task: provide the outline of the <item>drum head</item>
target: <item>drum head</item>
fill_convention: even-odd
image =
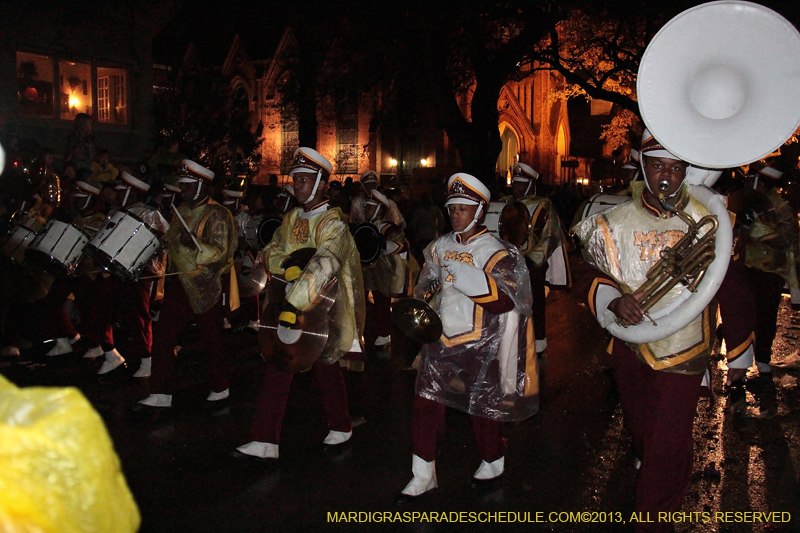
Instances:
[[[257,233],[257,239],[262,249],[270,243],[274,234],[282,225],[282,219],[277,217],[265,218],[258,224]]]
[[[529,240],[530,234],[530,216],[527,208],[524,204],[515,201],[508,203],[501,214],[499,227],[500,237],[505,240],[517,246],[520,250],[524,250]]]
[[[384,238],[374,225],[367,223],[363,223],[351,227],[351,232],[360,255],[361,263],[366,264],[371,264],[375,262],[382,253],[384,244]]]

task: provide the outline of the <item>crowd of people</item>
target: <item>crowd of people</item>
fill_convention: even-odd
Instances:
[[[704,174],[692,182],[692,167],[660,145],[646,130],[629,166],[630,182],[615,198],[594,198],[588,203],[612,207],[591,214],[584,205],[564,213],[564,198],[537,196],[538,171],[523,162],[514,165],[507,194],[494,196],[480,179],[462,171],[448,178],[443,198],[381,184],[375,170],[338,182],[331,163],[313,148],[298,147],[287,184],[280,188],[277,175],[261,186],[241,184],[182,154],[175,141],[153,155],[146,175],[115,166],[109,152],[96,147],[88,116],[77,116],[60,173],[49,149],[23,170],[11,156],[4,176],[14,176],[14,186],[3,186],[2,357],[19,357],[22,350],[40,347],[49,360],[82,350],[84,358],[104,358],[98,376],[149,380],[149,395],[130,407],[140,417],[164,412],[172,407],[180,333],[196,323],[206,354],[210,388],[204,407],[213,411],[227,404],[231,395],[230,360],[222,342],[224,329],[253,328],[270,359],[256,403],[249,440],[231,453],[242,460],[269,462],[279,459],[281,429],[294,373],[311,370],[321,390],[329,432],[322,444],[332,448],[345,445],[364,419],[348,407],[359,388],[348,385],[345,375],[362,371],[372,355],[407,357],[418,374],[412,421],[412,478],[397,496],[398,506],[417,503],[437,487],[435,462],[447,406],[470,414],[481,461],[470,482],[477,488],[499,483],[505,468],[504,422],[524,420],[538,412],[540,368],[546,358],[546,296],[551,287],[571,287],[570,251],[582,251],[576,287],[600,325],[613,333],[609,359],[637,460],[636,511],[679,511],[691,472],[693,417],[720,331],[726,347],[729,387],[741,387],[754,359],[758,374],[767,374],[783,291],[789,290],[798,304],[797,266],[800,261],[797,207],[786,200],[793,170],[757,162],[724,176]],[[683,284],[672,286],[653,307],[643,305],[641,290],[655,264],[689,232],[690,224],[717,210],[711,186],[726,197],[733,237],[715,294],[688,321],[656,340],[631,341],[612,326],[635,327],[683,295]],[[407,297],[427,301],[440,322],[433,342],[420,342],[393,327],[392,304]],[[121,351],[114,338],[120,323],[133,340]],[[326,322],[327,342],[314,344],[318,320]],[[500,202],[502,225],[489,209]],[[374,333],[366,343],[367,325]],[[82,245],[86,253],[70,254]]]

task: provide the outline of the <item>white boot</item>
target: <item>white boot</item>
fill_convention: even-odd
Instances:
[[[418,456],[413,455],[412,460],[412,468],[413,478],[402,491],[401,493],[410,496],[417,496],[434,489],[438,487],[435,469],[435,461],[427,462]]]
[[[83,358],[92,359],[99,357],[105,354],[101,346],[97,346],[88,350],[87,351],[83,357]]]
[[[224,391],[218,392],[210,392],[206,400],[206,401],[210,402],[214,402],[226,399],[230,397],[229,389],[225,389]]]
[[[125,359],[124,359],[115,348],[105,353],[105,360],[102,365],[98,372],[98,375],[103,375],[108,373],[117,368],[125,363]]]
[[[323,441],[323,445],[332,446],[342,444],[350,439],[352,435],[352,431],[348,432],[343,432],[335,431],[331,430]]]
[[[275,444],[264,442],[252,441],[237,448],[236,451],[243,455],[245,455],[260,459],[278,459],[279,455],[279,446]]]
[[[138,402],[139,404],[151,407],[171,408],[172,402],[172,395],[166,394],[150,394],[148,397]]]
[[[375,346],[380,347],[387,345],[391,343],[391,336],[381,336],[377,337],[374,343]]]
[[[490,463],[489,463],[484,460],[483,459],[478,469],[473,476],[474,479],[479,480],[490,480],[498,477],[504,473],[504,456]]]
[[[135,378],[143,378],[151,376],[151,357],[142,358],[140,367],[137,371],[133,376]]]
[[[69,338],[58,338],[55,345],[50,351],[46,353],[46,356],[55,356],[67,354],[73,352],[72,345]]]

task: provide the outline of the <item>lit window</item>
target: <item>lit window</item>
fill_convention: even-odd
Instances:
[[[92,102],[91,65],[87,63],[60,60],[59,65],[60,105],[60,115],[62,119],[72,120],[78,113],[85,113],[91,116],[93,112]]]
[[[123,69],[105,68],[97,67],[97,89],[98,93],[97,102],[98,109],[97,118],[98,122],[124,125],[127,124],[127,98],[126,71]]]
[[[21,115],[34,116],[53,118],[55,111],[53,97],[53,84],[54,74],[53,61],[51,57],[21,52],[17,52],[17,63],[18,95],[19,111]]]

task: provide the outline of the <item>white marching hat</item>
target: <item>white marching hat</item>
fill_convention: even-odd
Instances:
[[[800,124],[800,70],[796,66],[800,53],[800,33],[789,21],[770,9],[755,3],[732,0],[724,0],[706,3],[684,11],[668,22],[650,42],[641,60],[637,78],[637,93],[641,118],[669,151],[690,164],[710,168],[730,168],[748,164],[772,153],[790,137]]]
[[[373,170],[369,170],[361,174],[360,180],[362,184],[367,183],[378,183],[378,177],[377,173]]]
[[[304,172],[309,173],[318,173],[322,180],[327,182],[328,178],[332,172],[332,164],[323,156],[315,150],[308,147],[301,147],[295,150],[294,157],[294,165],[289,173],[289,177],[295,174]]]
[[[178,183],[188,183],[206,180],[213,180],[215,176],[214,172],[193,161],[185,158],[182,163],[182,167],[179,174]]]
[[[518,162],[514,164],[512,172],[512,181],[519,182],[523,182],[536,181],[539,177],[539,173],[528,165],[523,163]]]
[[[80,192],[75,194],[77,196],[84,196],[82,197],[91,196],[99,196],[100,192],[100,189],[84,181],[78,181],[75,185]]]
[[[120,181],[124,182],[117,186],[117,188],[125,188],[128,186],[135,188],[141,191],[146,192],[150,190],[150,185],[143,181],[133,176],[129,173],[123,170],[121,173]]]
[[[181,193],[181,189],[178,186],[166,183],[164,183],[163,186],[164,190],[171,192],[176,194]]]
[[[491,194],[488,188],[477,178],[469,174],[463,173],[455,173],[448,179],[447,198],[445,205],[460,204],[473,205],[488,204],[490,200]]]

